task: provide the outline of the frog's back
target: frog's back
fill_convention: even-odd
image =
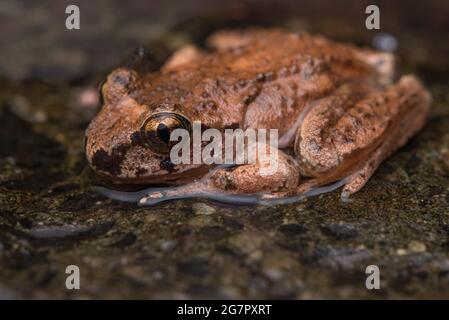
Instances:
[[[143,82],[152,86],[144,92],[136,92],[135,97],[151,107],[149,113],[168,109],[182,113],[193,119],[202,121],[206,126],[218,128],[232,127],[277,128],[280,135],[286,134],[307,104],[334,91],[340,84],[348,81],[373,79],[375,83],[378,79],[378,70],[367,58],[377,54],[370,51],[359,49],[351,45],[339,44],[321,37],[304,34],[294,34],[276,29],[263,30],[256,29],[243,31],[220,32],[210,38],[209,42],[215,48],[210,52],[203,52],[186,62],[171,68],[163,68],[160,72],[148,75]]]

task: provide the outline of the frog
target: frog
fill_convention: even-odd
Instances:
[[[135,202],[141,205],[153,205],[168,200],[197,197],[208,198],[230,203],[271,204],[295,202],[302,198],[342,188],[341,199],[346,202],[367,183],[380,165],[424,127],[432,100],[430,93],[415,75],[409,74],[398,76],[396,72],[396,57],[391,53],[381,52],[331,40],[324,37],[303,32],[297,33],[278,28],[249,28],[241,30],[219,30],[208,37],[203,48],[190,44],[180,48],[158,70],[142,73],[130,67],[119,67],[109,74],[101,89],[103,105],[86,130],[85,149],[88,163],[96,174],[117,186],[137,184],[151,186],[140,191],[126,192],[97,186],[97,191],[113,199]],[[261,168],[267,165],[266,161],[228,166],[197,164],[174,164],[169,153],[174,144],[169,137],[177,129],[191,130],[193,122],[200,122],[202,129],[214,128],[222,132],[229,128],[252,129],[277,129],[279,139],[276,146],[266,145],[268,152],[276,151],[277,168],[269,174],[261,174]]]

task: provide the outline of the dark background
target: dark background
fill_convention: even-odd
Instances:
[[[445,0],[413,1],[400,0],[392,1],[317,0],[311,1],[291,0],[281,1],[259,0],[231,1],[204,0],[182,1],[143,0],[63,1],[42,0],[33,1],[3,0],[0,5],[0,29],[2,33],[0,41],[0,74],[11,79],[22,79],[35,78],[47,81],[66,81],[88,76],[94,73],[109,71],[111,67],[121,62],[127,52],[142,44],[148,45],[156,41],[172,49],[190,41],[200,42],[212,30],[222,27],[235,27],[253,25],[280,26],[326,34],[338,39],[345,39],[362,44],[369,44],[377,31],[365,29],[365,8],[371,4],[378,4],[381,12],[381,31],[394,34],[400,42],[400,52],[417,62],[427,61],[439,72],[447,71],[449,19],[449,5]],[[81,30],[68,31],[65,27],[65,7],[70,4],[78,4],[81,12]]]

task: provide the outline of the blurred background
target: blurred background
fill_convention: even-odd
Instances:
[[[150,0],[39,1],[1,0],[0,9],[0,299],[17,298],[387,298],[449,298],[449,78],[449,3],[444,0],[410,1],[253,0],[239,1],[207,0],[174,1]],[[176,49],[190,41],[202,46],[207,35],[219,28],[239,28],[254,25],[323,34],[333,39],[393,52],[398,55],[399,73],[411,72],[423,79],[433,96],[432,112],[425,130],[381,166],[369,183],[348,204],[339,201],[339,192],[333,192],[295,204],[272,207],[231,207],[193,199],[144,208],[105,199],[91,190],[91,186],[100,183],[86,164],[83,142],[85,129],[99,108],[98,85],[112,69],[126,63],[135,48],[144,45],[151,51],[154,70]],[[365,288],[365,267],[370,264],[380,265],[382,290],[370,291]],[[65,267],[72,264],[79,265],[81,272],[81,291],[70,291],[65,288]],[[71,3],[80,7],[81,30],[67,30],[65,9]],[[367,30],[365,8],[372,3],[380,7],[380,30]]]
[[[133,48],[144,44],[160,51],[164,49],[170,51],[187,42],[201,42],[208,33],[217,28],[241,27],[250,25],[277,26],[325,34],[336,39],[347,40],[369,46],[378,32],[390,33],[397,39],[399,52],[406,55],[410,61],[424,64],[434,72],[443,75],[447,70],[449,19],[449,7],[444,0],[416,1],[386,1],[344,0],[336,2],[329,0],[256,0],[234,1],[203,0],[175,1],[150,0],[108,1],[104,0],[86,1],[57,1],[47,0],[31,1],[3,0],[0,5],[0,27],[2,34],[0,41],[0,75],[13,80],[36,79],[55,82],[62,81],[73,81],[90,75],[107,71],[122,60]],[[81,30],[70,30],[65,29],[65,8],[70,4],[79,5],[81,13]],[[381,30],[366,30],[365,25],[365,8],[371,4],[377,4],[381,12]]]

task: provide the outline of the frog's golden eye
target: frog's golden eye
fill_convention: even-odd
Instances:
[[[140,133],[142,139],[153,152],[160,154],[169,154],[171,147],[177,143],[177,141],[170,141],[170,134],[176,129],[185,129],[191,132],[191,126],[190,121],[183,116],[179,114],[168,112],[161,112],[152,115],[146,120],[141,128]]]

